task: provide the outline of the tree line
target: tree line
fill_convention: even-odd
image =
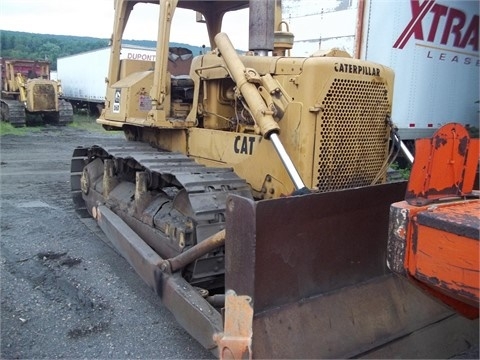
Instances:
[[[1,57],[8,58],[35,60],[48,60],[51,64],[51,70],[56,70],[56,66],[57,58],[97,49],[103,48],[108,46],[108,39],[102,39],[96,38],[61,35],[52,35],[0,30],[1,34]]]
[[[0,30],[0,57],[33,60],[48,60],[51,64],[51,70],[56,70],[58,58],[107,47],[109,43],[109,39],[63,35],[55,35],[21,32],[4,30]],[[156,45],[156,41],[144,40],[123,40],[124,43],[138,46],[154,48]],[[193,54],[198,55],[203,49],[200,47],[177,43],[171,43],[170,47],[185,47],[191,50]]]

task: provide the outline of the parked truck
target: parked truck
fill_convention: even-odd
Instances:
[[[430,137],[443,123],[456,122],[469,127],[478,127],[479,117],[479,19],[479,7],[477,1],[460,1],[438,0],[416,1],[348,0],[315,2],[311,1],[282,0],[283,16],[295,34],[295,40],[292,55],[308,56],[319,50],[335,47],[343,49],[358,58],[385,64],[396,71],[392,118],[399,130],[400,137],[410,145],[418,137]]]
[[[57,59],[57,76],[62,79],[63,89],[63,98],[70,102],[75,109],[86,109],[90,114],[99,115],[104,107],[106,88],[106,84],[105,79],[107,78],[110,55],[110,46],[100,49],[86,52],[69,56],[63,57]],[[143,61],[146,70],[152,69],[156,54],[155,48],[142,47],[133,45],[125,45],[122,47],[120,59]],[[170,47],[169,70],[174,74],[178,72],[183,72],[190,64],[191,59],[193,55],[189,49],[178,47]]]

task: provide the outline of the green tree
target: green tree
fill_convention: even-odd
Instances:
[[[56,63],[57,58],[61,50],[61,47],[51,42],[47,42],[43,44],[42,44],[38,51],[38,55],[43,59],[48,60],[53,63]]]

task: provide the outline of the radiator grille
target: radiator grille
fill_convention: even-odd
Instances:
[[[317,187],[322,192],[370,185],[382,167],[385,159],[388,143],[388,126],[385,120],[390,113],[390,106],[388,98],[388,91],[384,83],[358,80],[335,79],[322,102],[323,112],[321,117],[318,165]]]
[[[56,111],[56,94],[54,86],[51,84],[35,84],[33,90],[33,103],[34,101],[33,111]]]

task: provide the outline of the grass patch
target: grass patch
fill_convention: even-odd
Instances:
[[[405,166],[400,165],[398,162],[394,162],[390,167],[394,170],[397,171],[401,178],[401,179],[408,180],[410,176],[411,168],[411,166],[413,165],[409,164]]]
[[[82,114],[74,113],[73,118],[73,122],[67,125],[70,127],[91,131],[99,132],[103,132],[104,130],[102,126],[96,123],[96,117],[91,116],[84,114]]]
[[[0,121],[0,136],[7,135],[23,135],[34,132],[38,132],[41,131],[41,127],[37,126],[19,127],[15,127],[10,124],[10,123],[2,121]]]
[[[91,116],[84,114],[73,114],[73,122],[66,126],[70,127],[91,132],[113,135],[117,135],[122,132],[114,131],[106,131],[101,125],[96,123],[97,117]],[[34,132],[39,132],[46,127],[43,123],[39,123],[32,125],[21,127],[16,128],[9,123],[8,122],[0,121],[0,136],[7,135],[19,135],[19,136],[27,134]]]
[[[67,126],[78,129],[85,130],[91,132],[113,135],[119,134],[119,131],[106,131],[101,125],[96,123],[97,117],[88,115],[84,113],[74,113],[73,118],[73,122],[67,125]]]

